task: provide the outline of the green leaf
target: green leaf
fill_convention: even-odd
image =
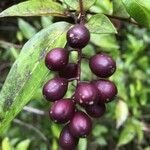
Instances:
[[[136,119],[132,119],[133,124],[136,132],[137,134],[139,144],[140,143],[141,143],[144,137],[143,128],[144,128],[144,124],[140,121]]]
[[[145,148],[143,149],[145,150],[150,150],[150,146],[149,146]]]
[[[117,128],[119,128],[126,120],[128,116],[128,106],[124,101],[120,100],[119,100],[116,106],[116,114]]]
[[[53,134],[54,137],[59,138],[60,133],[61,131],[60,127],[56,124],[53,124],[52,122],[51,126],[51,130]]]
[[[29,23],[22,19],[18,19],[18,24],[19,28],[24,36],[25,38],[30,39],[32,36],[36,34],[36,29],[31,25]]]
[[[52,48],[61,46],[62,47],[64,46],[66,42],[66,37],[65,39],[66,33],[67,31],[70,26],[71,25],[65,22],[58,22],[41,31],[38,33],[30,40],[25,44],[17,60],[12,67],[10,72],[5,82],[1,92],[0,95],[0,133],[2,133],[7,126],[22,109],[30,100],[32,97],[37,91],[42,82],[44,81],[45,77],[49,72],[46,68],[44,64],[44,58],[47,51],[52,49]]]
[[[12,147],[10,142],[8,138],[7,137],[3,139],[2,144],[2,150],[12,150]]]
[[[108,133],[108,130],[105,126],[101,125],[96,125],[92,131],[93,136],[96,137],[102,137],[102,135]]]
[[[108,34],[91,34],[91,42],[93,42],[93,43],[101,48],[106,51],[111,52],[113,49],[113,51],[118,49],[119,47],[116,39],[114,35],[110,34],[112,35]]]
[[[52,150],[58,150],[59,148],[59,146],[57,140],[54,138],[53,137],[52,144],[52,148],[51,146]],[[42,147],[42,149],[43,149],[43,148]]]
[[[41,19],[41,23],[43,28],[45,28],[52,24],[53,23],[52,20],[53,17],[49,16],[42,16]]]
[[[46,15],[57,16],[66,17],[64,8],[58,3],[51,0],[28,0],[30,1],[22,2],[7,9],[0,13],[0,17],[15,16],[48,16]]]
[[[121,146],[126,144],[132,141],[134,138],[136,134],[136,132],[133,125],[131,124],[127,124],[121,133],[121,134],[119,138],[118,146]]]
[[[122,0],[113,0],[113,15],[122,17],[127,18],[131,17],[130,16],[126,10],[125,6],[123,5]]]
[[[81,150],[87,150],[87,139],[86,138],[82,138],[79,140],[78,149]]]
[[[75,10],[79,10],[80,9],[79,4],[79,0],[64,0],[65,3]],[[96,0],[89,0],[91,1],[87,0],[83,0],[83,5],[85,10],[87,10],[94,4]]]
[[[117,33],[116,29],[109,19],[105,15],[101,14],[96,14],[98,15],[93,15],[89,20],[86,25],[89,30],[91,33],[100,34],[112,34]]]
[[[14,149],[17,150],[28,150],[28,148],[30,144],[31,141],[29,139],[25,139],[27,140],[24,140],[17,144],[16,148]]]
[[[148,0],[122,0],[128,12],[131,16],[134,19],[140,24],[145,26],[149,28],[150,28],[150,1]]]
[[[90,12],[98,13],[107,14],[112,14],[113,10],[113,7],[111,6],[113,6],[111,1],[109,0],[105,0],[99,1],[101,0],[96,0],[96,3],[90,8]]]

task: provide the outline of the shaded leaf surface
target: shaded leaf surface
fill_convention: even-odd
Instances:
[[[23,2],[13,6],[7,9],[0,13],[0,17],[15,16],[44,16],[48,15],[55,16],[59,16],[66,17],[64,8],[60,4],[55,2],[51,0],[31,0],[29,1]]]
[[[125,6],[123,4],[122,0],[113,0],[113,14],[116,16],[124,17],[125,18],[129,18],[130,16],[127,12]]]
[[[64,0],[65,3],[75,10],[79,10],[79,0]],[[85,10],[89,9],[95,2],[97,0],[83,0],[83,5]]]

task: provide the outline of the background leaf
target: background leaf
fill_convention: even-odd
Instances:
[[[78,149],[81,150],[87,150],[87,139],[86,138],[82,138],[79,140]]]
[[[112,3],[110,0],[103,0],[99,1],[101,0],[96,0],[95,4],[90,8],[90,11],[96,13],[111,14],[112,14],[113,10]]]
[[[104,34],[108,33],[106,34],[110,33],[108,34],[113,33],[117,33],[116,29],[115,28],[111,22],[105,15],[101,14],[96,14],[98,15],[93,15],[89,20],[86,25],[88,29],[89,29],[91,33],[99,34],[103,34],[106,33]]]
[[[20,18],[19,20],[18,18],[18,23],[19,29],[20,29],[22,33],[25,38],[30,39],[35,33],[36,35],[36,29],[34,27],[24,20]]]
[[[16,150],[28,150],[28,148],[30,144],[31,141],[29,139],[25,139],[27,140],[24,140],[18,143],[15,149]]]
[[[7,9],[0,13],[0,17],[15,16],[47,16],[45,15],[57,16],[66,17],[64,8],[58,3],[55,2],[51,0],[28,0],[30,1],[23,2],[13,6]]]
[[[43,28],[45,28],[52,24],[53,22],[52,21],[53,17],[49,16],[42,16],[41,19],[41,23]]]
[[[121,133],[119,139],[118,146],[121,146],[126,144],[132,141],[136,134],[136,132],[134,128],[135,127],[131,125],[133,124],[127,124]]]
[[[150,28],[150,1],[148,0],[122,0],[128,12],[131,16],[134,19],[140,24],[145,26],[149,28]]]
[[[125,122],[128,116],[128,106],[124,101],[120,100],[119,100],[116,106],[116,113],[117,127],[118,128]]]
[[[79,0],[64,0],[65,3],[75,10],[79,10]],[[83,5],[85,10],[89,9],[95,2],[97,0],[89,0],[91,1],[87,0],[83,0]]]
[[[68,28],[69,28],[69,24],[64,22],[60,22],[54,24],[38,33],[30,40],[25,44],[17,60],[14,64],[9,74],[1,91],[0,96],[1,101],[0,102],[0,118],[1,116],[0,125],[0,133],[2,133],[7,126],[11,121],[22,109],[30,100],[32,96],[37,90],[43,81],[45,77],[49,71],[46,68],[44,64],[44,57],[47,51],[53,48],[53,47],[57,47],[59,46],[63,47],[66,41],[65,34]]]
[[[3,139],[2,144],[2,150],[12,150],[13,149],[9,140],[7,136],[6,138]]]
[[[131,17],[130,16],[126,10],[125,6],[123,4],[122,0],[113,0],[113,15],[122,17],[127,18]]]
[[[113,50],[117,50],[119,47],[116,39],[114,35],[110,34],[112,35],[108,34],[91,34],[91,42],[103,49],[103,50],[108,51],[109,51],[109,52]]]

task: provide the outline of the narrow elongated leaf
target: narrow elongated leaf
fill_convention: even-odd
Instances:
[[[59,46],[63,47],[66,42],[66,40],[65,36],[66,32],[70,26],[68,23],[64,22],[60,22],[54,24],[38,33],[30,40],[26,43],[21,52],[17,60],[12,67],[10,72],[5,82],[1,92],[0,95],[0,134],[1,134],[14,117],[19,113],[22,109],[30,100],[32,96],[32,95],[36,93],[39,87],[44,80],[45,76],[50,72],[46,68],[44,64],[44,58],[47,51],[50,50],[55,47],[59,47]]]
[[[60,4],[55,2],[51,0],[28,0],[30,1],[22,2],[7,9],[0,13],[0,17],[15,16],[48,16],[46,15],[57,16],[66,17],[64,8]]]
[[[122,0],[128,12],[131,16],[134,19],[140,24],[145,26],[149,28],[150,28],[150,1],[148,0]]]
[[[19,20],[18,18],[18,24],[19,28],[21,31],[25,38],[30,39],[34,34],[35,36],[36,30],[36,28],[35,28],[27,22],[24,20],[20,18]]]
[[[91,17],[86,25],[89,30],[91,33],[100,34],[104,34],[117,33],[117,32],[114,26],[108,18],[109,17],[104,16],[106,15],[100,14],[96,14],[98,15],[95,15]]]
[[[79,0],[64,0],[65,3],[75,10],[79,10]],[[83,5],[85,10],[89,9],[96,1],[97,0],[83,0]]]

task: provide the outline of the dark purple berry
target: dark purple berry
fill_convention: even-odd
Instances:
[[[90,39],[90,35],[89,30],[83,25],[78,25],[80,24],[73,26],[67,33],[67,40],[69,45],[73,48],[81,48],[85,47],[88,43]]]
[[[67,91],[68,86],[68,82],[67,79],[63,78],[55,78],[50,80],[44,85],[43,90],[43,94],[48,101],[55,101],[63,98],[65,94]]]
[[[105,104],[95,104],[91,106],[88,106],[85,108],[87,113],[92,117],[94,118],[98,118],[102,116],[105,112],[106,110]]]
[[[63,148],[63,150],[73,150],[77,145],[79,141],[79,139],[75,137],[70,133],[69,128],[68,126],[65,126],[62,131],[59,138],[59,143],[61,148]]]
[[[55,48],[48,52],[47,56],[46,54],[45,63],[48,69],[54,71],[59,71],[61,70],[67,65],[69,57],[69,54],[65,49],[61,48]]]
[[[92,105],[97,102],[98,98],[97,100],[98,96],[98,92],[96,88],[95,88],[93,84],[86,82],[82,82],[80,83],[79,83],[75,91],[74,98],[75,102],[81,105],[81,106]]]
[[[98,90],[99,96],[99,103],[104,103],[109,102],[113,100],[117,94],[118,90],[117,92],[117,88],[116,86],[112,81],[106,80],[95,80],[97,81],[93,81],[93,83]]]
[[[107,78],[111,76],[115,71],[116,69],[116,62],[112,59],[113,58],[104,53],[95,55],[93,57],[92,56],[89,62],[89,65],[93,73],[99,77],[103,78]]]
[[[70,122],[69,129],[70,127],[70,131],[72,134],[73,135],[76,137],[85,137],[89,135],[92,129],[92,122],[88,115],[87,115],[83,112],[79,111],[77,112],[76,112],[74,116]]]
[[[78,69],[77,64],[73,63],[69,63],[65,68],[62,68],[64,69],[59,72],[59,76],[62,77],[69,79],[71,78],[75,78],[77,75],[77,71]]]
[[[72,119],[73,116],[75,112],[75,106],[74,102],[70,99],[62,99],[57,101],[52,105],[52,106],[49,112],[51,119],[55,121],[56,122],[61,123],[65,123],[69,121],[71,119]]]

